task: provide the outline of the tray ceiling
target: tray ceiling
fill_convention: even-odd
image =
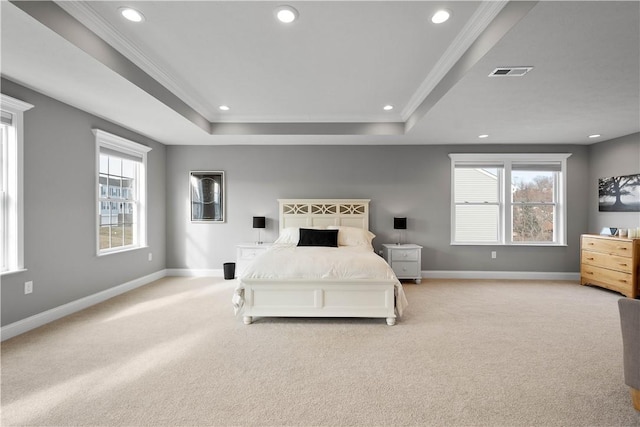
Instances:
[[[299,19],[285,26],[274,18],[275,1],[96,1],[28,2],[2,2],[2,76],[167,144],[330,144],[593,143],[587,135],[602,134],[601,141],[640,131],[640,2],[565,2],[299,1],[287,3],[298,9]],[[522,77],[488,77],[499,67],[534,67]],[[118,9],[125,4],[142,12],[146,20],[137,24],[122,19]],[[429,18],[442,7],[453,13],[444,24],[433,24]]]

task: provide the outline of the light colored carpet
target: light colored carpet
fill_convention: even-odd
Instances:
[[[259,319],[249,327],[233,316],[230,301],[234,282],[210,278],[167,278],[2,343],[2,425],[110,426],[291,425],[299,426],[382,425],[617,426],[640,425],[640,414],[632,408],[628,389],[623,382],[621,339],[617,302],[619,294],[566,282],[425,280],[421,285],[405,284],[409,304],[405,317],[393,328],[381,319]]]

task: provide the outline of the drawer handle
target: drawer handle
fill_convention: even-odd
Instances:
[[[618,247],[615,249],[623,250],[627,250],[627,247]]]
[[[618,265],[625,267],[627,267],[629,265],[625,263],[621,263]]]
[[[626,284],[628,283],[628,281],[623,279],[620,279],[619,282]]]
[[[594,273],[590,271],[585,271],[585,274],[593,275]]]
[[[592,261],[595,259],[592,257],[588,257],[585,259]]]

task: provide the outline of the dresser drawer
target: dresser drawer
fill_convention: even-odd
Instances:
[[[419,256],[419,250],[413,249],[396,249],[391,251],[391,261],[417,261]]]
[[[611,239],[602,239],[584,236],[582,243],[582,249],[610,254],[625,257],[632,257],[633,246],[631,241]]]
[[[416,262],[412,262],[394,261],[391,266],[394,272],[398,278],[409,278],[420,277],[420,274],[418,270],[418,265]]]
[[[632,259],[615,255],[610,255],[598,252],[583,250],[581,256],[582,263],[584,264],[601,267],[618,271],[631,274],[633,270],[633,266]]]
[[[633,289],[634,284],[632,280],[632,275],[630,274],[590,265],[582,265],[581,270],[581,282],[584,284],[593,284],[597,285],[626,294],[630,293]]]

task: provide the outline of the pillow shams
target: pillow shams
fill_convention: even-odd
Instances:
[[[363,246],[372,247],[372,241],[375,236],[376,235],[367,230],[355,227],[343,226],[329,226],[326,228],[331,230],[335,229],[339,230],[338,241],[339,246]]]
[[[338,247],[338,230],[326,230],[310,229],[300,228],[300,238],[297,246],[311,246],[334,247]]]

